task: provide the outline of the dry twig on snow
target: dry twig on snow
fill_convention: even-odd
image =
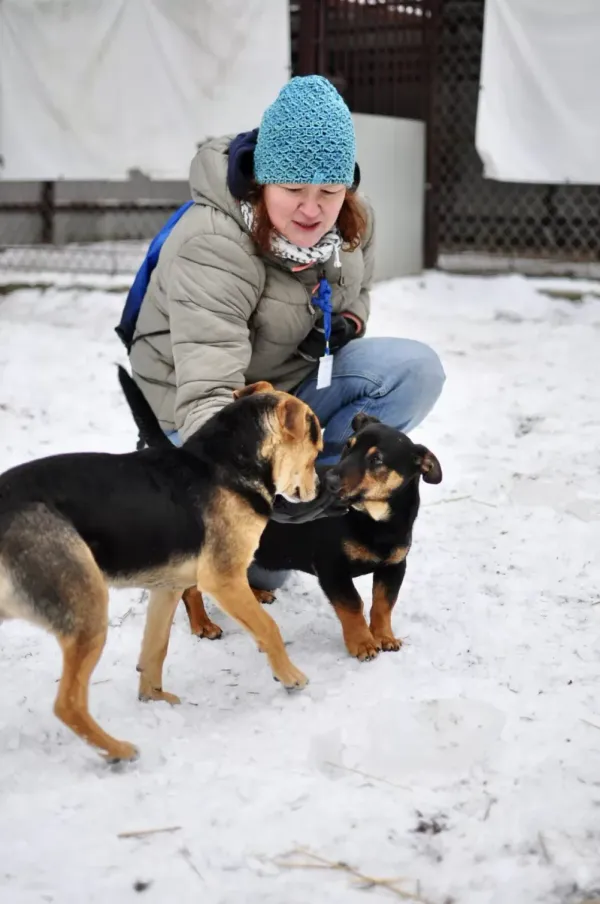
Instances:
[[[359,887],[366,890],[374,888],[383,888],[399,898],[408,901],[417,902],[417,904],[431,904],[416,891],[412,892],[399,888],[399,883],[403,883],[409,880],[402,877],[382,878],[373,877],[363,874],[357,869],[342,861],[331,861],[305,848],[298,848],[272,859],[273,863],[281,868],[294,869],[318,869],[339,870],[351,875]],[[305,860],[295,860],[301,857]]]
[[[373,775],[358,769],[330,761],[325,761],[325,765],[338,769],[356,774],[367,779],[383,783],[402,790],[411,790],[408,786],[397,784],[385,778]]]
[[[170,827],[157,828],[133,831],[122,832],[118,834],[117,838],[136,838],[149,836],[154,834],[175,832],[181,829],[181,826],[174,826]]]

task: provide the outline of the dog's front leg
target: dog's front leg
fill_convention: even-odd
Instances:
[[[402,641],[394,636],[391,621],[392,611],[397,599],[406,571],[406,560],[397,564],[379,567],[374,571],[373,580],[373,598],[370,619],[370,628],[373,636],[384,651],[396,651],[400,649]]]
[[[211,594],[219,607],[251,633],[260,650],[266,654],[275,678],[281,682],[288,689],[304,687],[308,682],[307,677],[293,665],[287,654],[280,631],[276,623],[264,610],[255,597],[248,583],[245,570],[238,575],[220,574],[212,569],[200,569],[198,577],[198,586]]]
[[[163,691],[162,684],[163,665],[167,652],[171,628],[176,608],[181,597],[181,590],[165,589],[153,589],[150,594],[141,651],[137,668],[140,673],[139,688],[139,699],[144,701],[153,700],[161,700],[174,704],[180,703],[180,697]]]
[[[380,649],[377,641],[373,636],[364,616],[364,604],[347,571],[348,564],[344,562],[340,568],[318,575],[319,582],[333,607],[341,623],[345,643],[349,653],[361,661],[369,660],[376,657]]]

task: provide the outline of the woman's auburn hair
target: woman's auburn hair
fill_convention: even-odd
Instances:
[[[360,246],[367,229],[368,221],[366,209],[353,190],[348,189],[337,220],[337,224],[342,240],[342,248],[346,251],[354,251]],[[266,254],[271,251],[271,238],[273,227],[269,218],[263,192],[263,186],[255,185],[248,198],[253,207],[254,219],[251,234],[254,241],[261,251]]]

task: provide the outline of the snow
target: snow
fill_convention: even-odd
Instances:
[[[188,632],[183,606],[176,613],[164,684],[185,700],[180,707],[138,703],[135,665],[145,618],[140,592],[113,592],[108,643],[93,680],[90,709],[109,733],[140,745],[141,759],[128,767],[110,768],[51,714],[61,660],[55,639],[22,622],[3,623],[0,633],[0,885],[11,904],[96,902],[302,904],[345,904],[394,899],[385,887],[359,888],[344,870],[289,869],[274,862],[289,850],[304,847],[332,861],[345,861],[371,877],[404,876],[402,887],[435,904],[579,904],[600,890],[599,698],[600,384],[596,359],[600,336],[600,302],[596,283],[577,305],[542,293],[537,283],[515,275],[489,278],[428,274],[377,286],[370,334],[408,335],[431,343],[441,355],[449,378],[438,407],[413,435],[440,457],[445,477],[440,487],[426,486],[406,580],[393,618],[398,633],[408,640],[401,651],[362,665],[346,656],[337,621],[312,578],[296,576],[270,610],[280,625],[294,661],[312,680],[305,692],[289,696],[274,681],[247,633],[211,607],[225,633],[221,642],[197,641]],[[22,289],[0,296],[0,468],[49,453],[76,450],[129,451],[137,438],[117,384],[114,363],[125,358],[113,331],[125,294],[115,286],[71,286],[63,276],[60,287]],[[176,832],[119,839],[120,832],[179,826]],[[369,579],[358,582],[368,602]]]

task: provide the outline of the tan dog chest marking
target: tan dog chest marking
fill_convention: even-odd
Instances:
[[[391,515],[391,510],[387,502],[380,500],[370,500],[366,499],[354,506],[356,509],[364,511],[375,521],[381,521],[389,519]]]
[[[237,575],[242,569],[247,569],[253,557],[268,519],[266,515],[260,515],[252,507],[249,502],[234,491],[218,487],[211,500],[209,513],[205,520],[206,526],[205,542],[197,563],[199,571],[206,569],[210,572],[215,571],[222,575],[233,574]]]
[[[393,550],[391,554],[385,559],[385,563],[390,565],[399,564],[405,559],[409,551],[409,547],[404,547],[400,546]]]
[[[387,565],[394,565],[399,564],[404,561],[409,551],[409,547],[400,546],[393,550],[385,559],[381,556],[373,552],[363,545],[351,539],[346,539],[343,544],[344,552],[352,561],[371,562],[375,563],[382,562]]]
[[[380,558],[363,545],[351,539],[346,539],[343,544],[344,551],[349,558],[353,561],[372,562],[380,561]]]

